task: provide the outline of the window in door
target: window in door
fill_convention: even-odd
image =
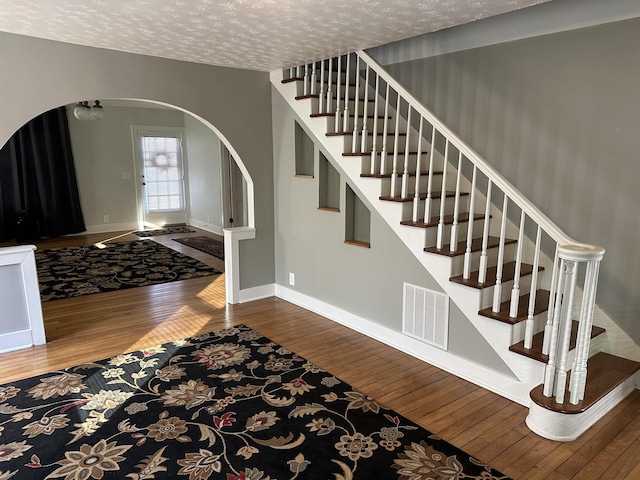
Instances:
[[[152,214],[170,212],[181,212],[185,209],[181,152],[181,143],[180,138],[172,136],[150,136],[142,135],[142,151],[144,171],[145,197],[148,213]]]

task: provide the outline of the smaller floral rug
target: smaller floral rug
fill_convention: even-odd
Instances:
[[[139,241],[108,243],[106,248],[102,249],[92,246],[69,247],[36,251],[35,255],[37,268],[41,300],[45,301],[163,283],[217,274],[221,272],[197,260],[151,240],[139,240]]]
[[[4,385],[0,385],[0,479],[52,479],[79,480],[94,479],[283,480],[306,479],[333,480],[408,480],[507,479],[504,475],[411,422],[312,363],[245,326],[241,325],[221,330]]]
[[[211,237],[201,236],[194,237],[176,238],[173,240],[211,255],[224,260],[224,243]]]
[[[162,235],[180,233],[193,233],[196,231],[184,226],[174,226],[172,227],[167,227],[148,230],[144,230],[134,231],[132,233],[140,237],[149,237],[158,235]]]

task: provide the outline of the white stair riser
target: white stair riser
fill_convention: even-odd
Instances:
[[[464,255],[460,255],[452,258],[452,276],[460,275],[463,273],[464,265]],[[487,266],[492,267],[497,264],[498,256],[498,247],[487,249]],[[515,244],[505,245],[504,257],[505,263],[513,261],[515,257],[516,248],[517,248]],[[481,251],[471,253],[471,272],[478,270],[480,263]],[[481,235],[482,229],[482,225],[475,226],[475,224],[481,222],[474,222],[474,229],[479,232],[475,236]],[[461,241],[460,246],[464,245],[465,243]],[[450,237],[446,236],[444,237],[447,239]],[[466,235],[466,230],[463,234]]]

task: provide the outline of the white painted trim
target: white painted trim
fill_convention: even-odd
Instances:
[[[362,317],[356,315],[317,299],[280,285],[275,285],[275,296],[288,301],[327,318],[358,332],[428,363],[513,401],[525,406],[529,405],[529,392],[535,385],[525,384],[515,379],[465,359],[431,346]]]
[[[232,304],[241,303],[240,292],[240,273],[239,244],[240,240],[254,239],[256,235],[256,229],[252,227],[236,227],[232,228],[224,229],[225,268],[226,302]]]
[[[46,343],[46,338],[42,313],[34,251],[37,249],[34,245],[19,246],[0,248],[0,266],[19,265],[22,271],[22,287],[25,297],[18,300],[22,303],[23,299],[29,325],[27,330],[21,330],[14,332],[8,332],[0,336],[0,352],[8,351]]]
[[[383,65],[395,64],[483,47],[588,27],[635,18],[640,15],[640,4],[635,0],[566,0],[562,2],[549,1],[542,4],[509,12],[453,27],[368,49],[367,52]]]
[[[130,222],[126,223],[112,223],[93,225],[87,225],[84,233],[88,234],[111,233],[121,231],[134,231],[139,229],[139,224],[136,222]]]
[[[269,284],[265,285],[259,286],[240,290],[239,295],[239,303],[244,303],[265,298],[271,297],[275,295],[275,284]]]
[[[528,427],[535,433],[547,439],[558,441],[571,441],[576,439],[611,410],[635,389],[635,376],[631,376],[585,412],[574,414],[564,414],[546,409],[531,401],[528,415],[525,420]]]
[[[223,236],[224,234],[223,228],[218,225],[213,225],[190,217],[187,224],[218,235]]]

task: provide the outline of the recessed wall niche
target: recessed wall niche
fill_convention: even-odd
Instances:
[[[324,154],[319,152],[319,198],[318,209],[335,212],[339,212],[340,198],[340,174],[327,159]]]
[[[370,248],[370,220],[371,216],[369,210],[360,199],[350,186],[346,184],[345,199],[345,206],[346,210],[345,217],[345,243],[363,247]]]
[[[301,126],[295,121],[295,176],[303,178],[314,178],[314,143]]]

